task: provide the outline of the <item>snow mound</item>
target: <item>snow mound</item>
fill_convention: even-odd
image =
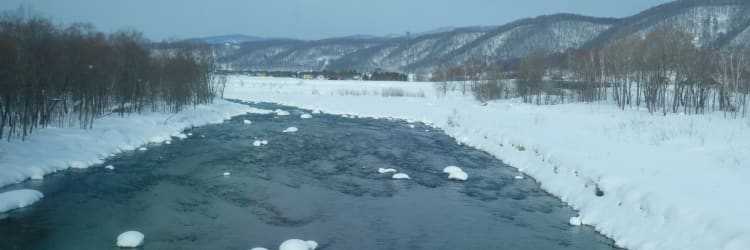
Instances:
[[[275,115],[282,116],[286,116],[291,114],[287,111],[282,110],[280,109],[276,109],[274,112],[277,114]]]
[[[137,231],[127,231],[125,232],[120,234],[117,238],[117,245],[118,247],[129,248],[135,248],[140,246],[143,244],[144,238],[145,236],[141,233]]]
[[[396,173],[397,171],[396,169],[390,168],[379,168],[378,171],[380,174],[391,173]]]
[[[12,210],[25,207],[33,204],[43,198],[43,194],[37,190],[27,189],[20,189],[18,190],[8,191],[0,194],[0,213],[3,213]]]
[[[253,123],[249,120],[243,120],[243,123],[246,125],[250,125]]]
[[[454,180],[466,181],[468,178],[468,174],[462,171],[458,172],[454,172],[450,173],[448,178]]]
[[[258,147],[269,144],[267,140],[255,140],[253,143],[253,145],[256,147]]]
[[[300,117],[302,119],[311,119],[312,117],[312,115],[305,113],[303,114],[301,114]]]
[[[109,170],[113,170],[116,168],[112,165],[108,165],[104,167],[106,168],[105,169]]]
[[[583,224],[581,218],[579,217],[571,217],[569,221],[569,224],[573,226],[581,226]]]
[[[455,180],[466,181],[468,178],[468,174],[465,172],[460,168],[456,166],[448,166],[443,169],[443,173],[447,173],[449,174],[448,178],[451,179]]]
[[[443,173],[447,173],[449,174],[455,172],[462,172],[464,171],[460,168],[456,166],[448,166],[443,169]]]
[[[317,242],[313,241],[305,241],[298,239],[290,239],[285,241],[279,246],[279,250],[312,250],[316,249],[318,245]]]
[[[409,175],[402,173],[397,173],[392,176],[392,179],[399,180],[401,180],[410,179]]]
[[[288,128],[282,131],[282,133],[294,133],[298,131],[298,128],[296,127],[288,127]]]

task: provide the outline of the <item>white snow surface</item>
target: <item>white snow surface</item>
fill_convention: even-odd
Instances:
[[[582,225],[582,221],[580,217],[571,217],[569,220],[569,224],[573,226],[580,226]]]
[[[37,190],[27,189],[19,189],[0,193],[0,213],[4,213],[8,211],[16,209],[25,207],[33,204],[43,198],[43,194]]]
[[[216,99],[213,104],[187,109],[175,114],[169,113],[151,113],[133,114],[124,117],[114,116],[108,116],[95,120],[92,129],[66,128],[57,128],[53,127],[38,129],[24,141],[16,140],[8,141],[0,139],[0,187],[20,182],[33,177],[38,178],[44,175],[72,167],[77,168],[84,168],[97,164],[103,163],[104,159],[123,151],[139,149],[144,144],[168,141],[173,137],[180,138],[188,138],[181,131],[187,128],[213,123],[220,123],[233,116],[249,113],[259,113],[268,112],[244,105]]]
[[[750,218],[747,214],[750,198],[745,193],[750,186],[750,118],[726,119],[720,112],[694,116],[674,114],[650,115],[646,110],[628,109],[622,111],[611,103],[549,105],[539,106],[524,104],[517,100],[492,101],[483,107],[470,96],[464,96],[458,91],[450,91],[445,95],[437,94],[434,83],[371,82],[353,81],[303,81],[296,79],[234,76],[229,78],[225,97],[249,101],[272,102],[335,114],[355,114],[359,117],[392,118],[415,120],[440,128],[461,143],[488,152],[538,181],[542,188],[555,195],[578,211],[583,224],[594,226],[598,231],[615,240],[619,246],[634,250],[669,249],[701,250],[706,249],[739,250],[750,249]],[[387,87],[396,87],[408,92],[424,92],[424,97],[386,97],[372,93]],[[594,194],[597,187],[605,193],[600,198]],[[353,90],[361,95],[342,95]],[[513,145],[521,145],[525,150],[519,151]]]
[[[116,243],[118,247],[129,248],[134,248],[138,247],[142,245],[145,238],[143,234],[137,231],[126,231],[128,232],[121,233],[117,238],[117,243]]]

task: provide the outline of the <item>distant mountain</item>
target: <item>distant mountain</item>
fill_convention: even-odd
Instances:
[[[195,41],[211,44],[224,44],[228,43],[235,44],[251,41],[263,40],[264,38],[256,36],[245,35],[241,34],[231,34],[227,35],[214,36],[195,38],[187,39],[186,41],[196,42]]]
[[[231,46],[216,46],[220,62],[227,68],[249,70],[359,70],[364,71],[379,70],[402,71],[408,68],[412,70],[430,70],[442,61],[461,62],[473,57],[500,57],[507,60],[520,58],[537,49],[543,49],[549,53],[562,52],[566,50],[599,46],[609,43],[618,35],[644,35],[657,27],[670,27],[692,35],[697,46],[720,47],[737,44],[750,44],[750,0],[682,0],[657,6],[632,16],[620,19],[590,17],[571,14],[557,14],[519,20],[501,26],[448,28],[413,34],[408,41],[405,35],[380,37],[366,36],[354,36],[311,41],[284,39],[250,40]]]

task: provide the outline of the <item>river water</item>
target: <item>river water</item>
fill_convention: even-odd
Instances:
[[[299,114],[307,111],[269,104],[252,104],[257,108],[289,110],[292,114],[288,116],[254,114],[239,116],[220,124],[188,129],[194,135],[184,140],[175,140],[169,145],[149,145],[147,151],[126,152],[107,160],[103,165],[115,165],[114,172],[97,166],[88,169],[63,171],[46,177],[43,181],[29,181],[2,189],[34,188],[44,193],[46,197],[35,205],[6,214],[0,222],[0,249],[115,249],[116,235],[127,230],[138,230],[146,235],[145,245],[140,249],[248,249],[259,245],[274,250],[283,240],[295,238],[318,241],[321,249],[582,249],[612,249],[612,242],[589,227],[571,227],[567,220],[576,213],[556,198],[541,190],[533,179],[516,180],[517,171],[486,153],[461,145],[438,130],[416,123],[413,128],[403,121],[347,118],[333,115],[317,114],[311,119],[300,119]],[[449,181],[441,170],[448,165],[457,165],[470,175],[467,182]],[[411,176],[411,180],[395,180],[376,171],[379,167],[396,169]],[[259,147],[253,146],[254,140],[268,140],[269,144]],[[281,133],[291,125],[300,128],[296,133]],[[245,119],[252,121],[252,125],[242,124]]]

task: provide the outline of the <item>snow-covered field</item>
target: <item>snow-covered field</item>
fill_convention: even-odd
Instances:
[[[745,192],[750,188],[750,137],[750,119],[725,119],[720,113],[697,116],[670,115],[666,116],[649,115],[646,111],[632,110],[622,111],[610,104],[571,104],[548,106],[526,105],[513,100],[492,102],[485,106],[457,92],[437,96],[432,83],[337,81],[305,81],[294,79],[230,76],[225,97],[250,101],[273,102],[332,113],[381,118],[396,118],[424,122],[441,128],[458,142],[486,151],[539,181],[542,187],[580,211],[580,220],[612,238],[621,246],[631,249],[750,249],[750,218],[747,214],[750,198]],[[404,98],[385,93],[403,93]]]
[[[93,129],[85,130],[77,128],[49,128],[39,129],[24,141],[16,140],[8,142],[4,140],[0,142],[0,187],[30,179],[41,180],[48,174],[70,168],[84,168],[102,163],[105,158],[124,151],[148,149],[146,144],[166,143],[189,136],[180,132],[187,128],[220,122],[233,116],[250,112],[264,112],[244,105],[218,99],[213,104],[200,106],[174,114],[164,113],[152,113],[134,114],[123,117],[114,115],[95,120]],[[18,194],[12,196],[0,194],[0,213],[30,204],[23,202],[19,205]],[[36,201],[37,194],[26,191],[26,200]]]

